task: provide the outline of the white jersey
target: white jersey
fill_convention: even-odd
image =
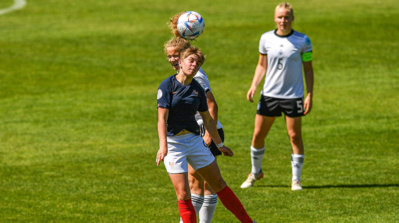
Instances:
[[[286,36],[281,36],[277,35],[275,30],[264,33],[261,37],[259,44],[259,50],[260,54],[267,55],[267,68],[264,86],[261,94],[265,96],[285,99],[302,98],[304,94],[304,89],[302,69],[302,54],[308,52],[312,51],[312,46],[309,38],[304,34],[294,31],[290,34]]]
[[[206,93],[211,90],[210,84],[207,76],[205,72],[204,72],[201,67],[194,77],[195,80],[202,86]],[[203,122],[203,121],[199,113],[197,111],[196,118],[197,122],[200,126]],[[219,129],[223,127],[219,121],[218,119],[217,125],[217,129]]]

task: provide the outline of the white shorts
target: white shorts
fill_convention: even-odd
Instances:
[[[167,136],[168,152],[164,159],[164,164],[168,173],[181,173],[188,172],[188,162],[192,168],[196,170],[209,165],[215,160],[214,156],[212,154],[201,137],[192,133],[187,134],[178,136]]]

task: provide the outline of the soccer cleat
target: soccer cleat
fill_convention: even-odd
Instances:
[[[254,183],[257,180],[261,180],[259,179],[263,178],[264,174],[262,171],[262,170],[259,171],[261,172],[257,174],[253,174],[251,173],[249,174],[247,179],[246,181],[242,183],[241,188],[247,188],[252,187]]]
[[[297,180],[293,180],[292,183],[291,190],[294,191],[298,191],[303,189],[300,182]]]

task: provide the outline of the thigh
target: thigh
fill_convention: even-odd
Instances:
[[[178,200],[186,200],[191,198],[190,190],[188,180],[188,174],[186,173],[169,173],[169,176],[171,180],[175,190],[176,194]]]
[[[279,103],[279,107],[280,106],[282,111],[286,116],[293,117],[299,117],[304,115],[303,102],[303,98],[298,98],[294,99],[281,99]]]
[[[164,164],[166,169],[168,173],[181,173],[188,172],[188,169],[187,164],[188,166],[187,159],[188,151],[186,147],[183,143],[176,140],[173,141],[168,138],[168,152],[164,159]]]
[[[280,101],[280,99],[269,97],[262,95],[261,94],[261,98],[258,104],[257,109],[257,114],[264,116],[275,117],[281,116],[282,111],[279,105]]]
[[[212,163],[204,167],[197,170],[197,174],[198,172],[204,180],[210,185],[215,192],[219,192],[220,191],[227,186],[220,172],[220,170],[216,161],[215,159]]]
[[[301,137],[301,135],[302,117],[293,117],[285,116],[286,123],[288,135],[291,137]]]
[[[286,120],[287,130],[290,140],[292,148],[292,153],[295,154],[304,154],[304,149],[302,137],[301,122],[301,117],[290,117],[286,116],[285,118]]]
[[[200,175],[189,165],[188,168],[189,169],[188,180],[190,187],[190,189],[191,193],[203,196],[204,194],[204,181]]]
[[[272,117],[264,116],[257,114],[255,118],[255,124],[253,138],[252,142],[252,146],[259,149],[264,147],[264,141],[274,122],[276,118],[277,117]]]
[[[215,159],[209,149],[206,145],[203,139],[199,136],[193,136],[193,137],[189,139],[188,145],[190,149],[189,155],[187,156],[187,160],[188,162],[194,170],[197,170],[208,165],[214,161]]]

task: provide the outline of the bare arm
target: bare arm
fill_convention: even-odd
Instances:
[[[255,72],[251,86],[247,93],[247,99],[251,102],[253,102],[253,98],[256,92],[257,88],[257,87],[263,78],[266,72],[267,68],[267,55],[265,55],[259,54],[259,58],[257,66],[255,70]]]
[[[314,82],[314,74],[312,65],[312,61],[307,61],[309,62],[303,62],[303,66],[305,75],[305,78],[307,93],[305,100],[304,105],[305,112],[304,113],[305,115],[309,113],[311,111],[312,107],[313,88]]]
[[[207,95],[207,101],[210,115],[217,124],[218,118],[218,106],[214,97],[213,93],[210,91],[208,91],[206,97]],[[211,144],[212,139],[208,131],[206,131],[204,136],[203,138],[205,142],[208,146]]]
[[[158,127],[159,145],[159,149],[157,153],[156,162],[159,167],[160,162],[164,160],[164,158],[167,154],[167,141],[166,137],[167,129],[166,125],[168,117],[169,111],[169,110],[165,108],[159,107],[158,110]]]
[[[216,123],[211,116],[208,110],[204,112],[200,112],[201,116],[203,120],[204,125],[207,130],[215,143],[215,144],[219,144],[223,142],[222,141],[219,135],[217,130]],[[231,149],[225,146],[218,147],[218,149],[226,156],[233,156],[233,153]]]

